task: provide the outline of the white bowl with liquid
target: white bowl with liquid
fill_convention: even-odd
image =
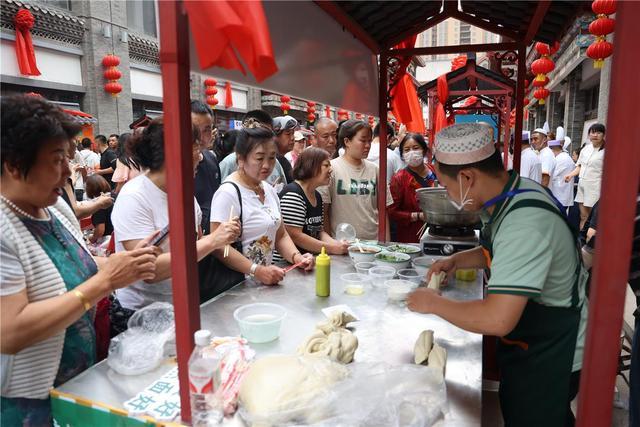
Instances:
[[[272,303],[252,303],[254,304],[243,305],[234,311],[234,318],[238,323],[242,336],[252,343],[266,343],[278,339],[280,334],[281,324],[286,315],[286,309],[280,305]]]

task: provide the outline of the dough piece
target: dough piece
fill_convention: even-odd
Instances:
[[[357,320],[349,312],[333,312],[326,322],[318,323],[317,328],[321,330],[326,334],[328,334],[334,331],[338,328],[345,328],[347,324]]]
[[[331,360],[346,364],[352,362],[356,350],[358,346],[358,341],[356,336],[350,331],[343,328],[337,328],[336,330],[327,334],[318,329],[312,335],[308,337],[298,349],[298,354],[303,355],[319,355],[329,357]]]
[[[421,332],[414,346],[414,362],[417,364],[422,364],[427,361],[430,353],[434,344],[433,343],[434,334],[432,330],[426,330]]]
[[[446,272],[441,271],[441,272],[436,274],[432,274],[431,278],[428,284],[428,288],[430,289],[439,290],[441,285],[443,281],[446,277]]]
[[[290,420],[307,419],[318,409],[316,405],[323,400],[318,397],[336,383],[348,376],[347,368],[324,357],[280,355],[274,355],[260,359],[253,363],[242,382],[239,394],[240,403],[258,424],[261,420],[276,425]]]
[[[427,363],[429,367],[437,368],[441,370],[444,377],[447,357],[447,350],[435,343],[434,343],[431,351],[428,356],[428,361]]]

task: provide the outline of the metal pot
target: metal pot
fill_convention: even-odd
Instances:
[[[418,201],[428,224],[437,226],[450,227],[472,227],[476,225],[481,221],[477,212],[464,211],[458,211],[451,203],[445,188],[441,187],[435,187],[433,188],[421,188],[416,191]]]

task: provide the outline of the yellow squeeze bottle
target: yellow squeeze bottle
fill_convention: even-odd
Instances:
[[[316,295],[320,297],[328,297],[330,294],[330,257],[326,254],[325,247],[322,247],[321,253],[316,257]]]

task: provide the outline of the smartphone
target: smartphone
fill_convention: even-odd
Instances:
[[[161,243],[168,237],[169,233],[169,225],[166,225],[160,232],[160,233],[149,242],[148,246],[157,246]]]

